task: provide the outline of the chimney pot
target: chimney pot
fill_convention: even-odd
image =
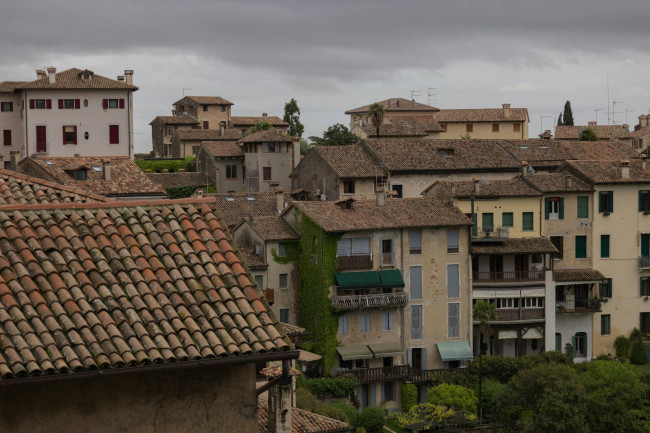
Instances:
[[[275,194],[276,202],[276,210],[278,214],[279,214],[283,212],[285,208],[285,204],[283,188],[276,186],[277,187],[273,187],[273,193]]]
[[[17,167],[21,152],[19,151],[11,151],[10,154],[10,170],[12,170],[17,171]]]
[[[642,115],[639,116],[639,124],[640,128],[642,128],[648,126],[648,120],[647,116],[642,114]]]
[[[262,117],[267,117],[268,115],[268,113],[264,112],[263,114],[262,112]]]
[[[36,70],[37,79],[39,79],[46,78],[47,76],[46,72],[43,70]]]
[[[385,205],[386,197],[386,193],[384,188],[380,186],[377,190],[376,195],[376,205],[377,207],[381,207]]]
[[[129,85],[133,84],[132,79],[133,81],[133,70],[125,70],[124,73],[126,81],[126,84],[130,84]]]
[[[503,111],[503,117],[506,118],[510,118],[511,112],[511,104],[507,103],[503,103],[502,105]]]
[[[474,194],[478,194],[480,191],[480,178],[476,178],[476,177],[472,179],[473,185]]]
[[[49,84],[55,84],[56,82],[56,68],[54,67],[48,67],[47,70],[48,76],[48,80]]]
[[[223,122],[221,123],[220,124],[219,134],[221,138],[222,137],[225,135],[225,126]]]
[[[597,125],[597,121],[589,121],[588,124],[590,126],[595,126]]]
[[[567,190],[571,188],[572,186],[572,176],[568,175],[566,175],[565,178],[565,187]]]
[[[117,77],[117,81],[121,82],[125,82],[125,77],[124,75],[120,75],[118,76]]]
[[[523,177],[527,176],[528,172],[529,165],[527,161],[522,161],[520,165],[520,172],[522,177]]]
[[[103,161],[103,179],[106,181],[110,181],[112,177],[112,167],[110,161]]]
[[[620,178],[623,179],[629,179],[630,175],[630,170],[629,161],[627,160],[621,160],[619,165],[620,167]]]

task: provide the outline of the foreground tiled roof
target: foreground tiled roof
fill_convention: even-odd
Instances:
[[[252,228],[266,241],[296,240],[300,238],[297,232],[279,215],[272,216],[265,216],[254,218],[251,224]]]
[[[243,143],[251,143],[274,142],[289,142],[296,141],[300,138],[290,136],[286,133],[278,130],[273,129],[273,130],[255,132],[251,134],[244,137],[239,141]]]
[[[555,139],[579,140],[580,134],[583,130],[592,129],[600,140],[604,140],[620,138],[630,138],[630,133],[628,127],[625,125],[577,125],[573,126],[556,126],[555,131]]]
[[[118,90],[122,89],[129,90],[138,90],[137,86],[98,75],[91,72],[92,76],[90,80],[83,80],[81,75],[83,71],[80,69],[72,68],[55,74],[55,83],[50,85],[48,77],[25,83],[15,87],[20,90],[37,89],[107,89]]]
[[[174,132],[180,140],[189,140],[204,141],[208,140],[215,141],[231,141],[239,139],[241,136],[241,131],[237,129],[225,129],[222,136],[220,129],[181,129]]]
[[[159,185],[164,189],[172,187],[182,187],[187,186],[191,187],[207,185],[208,181],[204,173],[196,172],[178,172],[174,173],[144,173],[150,180]]]
[[[149,125],[159,122],[169,125],[198,125],[199,121],[195,118],[191,116],[183,115],[179,115],[177,116],[158,116],[151,121]]]
[[[29,157],[22,160],[18,167],[20,171],[28,171],[36,176],[62,184],[70,187],[81,188],[94,193],[109,196],[136,195],[165,195],[164,188],[150,180],[140,169],[129,156],[113,156],[111,157]],[[104,180],[102,168],[104,161],[111,161],[111,180]],[[85,168],[87,180],[77,181],[74,177],[74,170]],[[65,170],[73,170],[72,175],[68,174]]]
[[[427,198],[412,198],[394,199],[388,198],[383,206],[376,206],[376,200],[358,200],[353,202],[352,209],[346,209],[341,204],[329,201],[295,202],[292,205],[313,220],[327,232],[348,232],[385,229],[460,226],[470,225],[468,218],[457,208],[447,201],[441,199],[425,197]]]
[[[260,122],[266,122],[274,126],[288,126],[288,123],[282,119],[276,116],[231,116],[231,125],[239,127],[250,127]]]
[[[313,146],[311,151],[320,156],[332,169],[340,178],[374,178],[383,174],[379,166],[363,148],[360,144],[352,144],[343,146]]]
[[[439,123],[451,123],[506,122],[524,122],[528,120],[528,113],[527,108],[511,108],[509,117],[505,118],[503,108],[480,108],[478,109],[443,109],[434,115],[436,119]]]
[[[107,197],[93,193],[81,188],[70,187],[38,178],[29,176],[13,171],[0,169],[0,206],[19,204],[58,203],[81,203],[97,201],[111,201]]]
[[[347,423],[294,407],[291,408],[291,433],[325,433],[346,432],[350,430],[350,426]],[[258,433],[275,433],[268,430],[268,401],[260,398],[258,401]]]
[[[553,270],[553,277],[556,282],[569,282],[592,281],[601,281],[605,279],[604,275],[600,271],[592,269],[568,269],[564,270]]]
[[[567,161],[566,168],[577,175],[597,184],[614,184],[637,183],[650,183],[650,169],[642,169],[642,162],[638,160],[633,160],[629,161],[629,171],[630,173],[628,178],[623,178],[621,175],[620,161],[616,160],[612,161]]]
[[[209,152],[212,157],[217,158],[244,158],[244,151],[241,145],[240,145],[235,141],[207,141],[203,143],[203,147]]]
[[[574,176],[563,172],[557,172],[553,173],[537,173],[523,177],[523,180],[534,188],[544,193],[565,192],[580,192],[593,191],[593,187]],[[567,176],[569,176],[569,180],[567,183]]]
[[[403,98],[391,98],[389,99],[377,102],[379,104],[383,106],[386,112],[397,112],[420,111],[436,112],[440,109],[434,107]],[[345,114],[360,114],[367,113],[372,104],[368,104],[357,108],[346,111]]]
[[[523,181],[521,177],[518,176],[511,179],[491,179],[484,182],[482,181],[478,183],[478,192],[474,193],[474,197],[478,199],[484,199],[504,197],[536,197],[541,195],[540,192],[533,188]],[[441,189],[445,196],[457,198],[470,198],[474,190],[474,182],[471,180],[457,181],[437,181],[425,190],[425,192],[432,188],[436,187]]]
[[[186,199],[121,203],[92,203],[75,205],[38,205],[0,212],[0,380],[19,377],[67,373],[233,356],[289,350],[290,342],[272,315],[235,252],[227,228],[221,223],[211,200]]]
[[[476,243],[472,243],[471,250],[472,254],[481,255],[525,254],[534,254],[557,253],[558,251],[548,238],[542,237],[536,237],[534,238],[512,238],[501,241],[493,241]]]
[[[186,96],[173,103],[174,106],[180,103],[185,99],[188,99],[195,102],[199,104],[214,105],[234,105],[233,103],[219,96]]]
[[[227,193],[205,194],[205,196],[213,197],[216,201],[216,206],[219,212],[228,226],[232,228],[242,222],[246,217],[251,216],[254,218],[278,215],[276,200],[276,194],[269,192],[258,192],[254,193]],[[283,193],[284,200],[287,205],[293,200],[289,193]]]
[[[16,88],[17,87],[21,85],[28,83],[24,81],[2,81],[4,82],[0,82],[0,93],[13,93]]]

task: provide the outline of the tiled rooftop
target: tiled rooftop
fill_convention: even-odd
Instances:
[[[279,215],[272,216],[263,216],[255,218],[251,224],[252,228],[266,241],[296,240],[300,238],[297,232]]]
[[[541,195],[540,192],[533,188],[523,181],[521,177],[518,176],[511,179],[491,179],[478,182],[478,192],[474,192],[474,183],[472,180],[454,181],[437,181],[424,191],[435,188],[448,197],[461,198],[466,199],[471,197],[473,192],[476,199],[484,199],[504,197],[536,197]]]
[[[4,82],[0,82],[0,93],[13,93],[16,88],[21,85],[28,83],[29,82],[21,81],[2,81]]]
[[[377,102],[379,104],[383,106],[386,112],[400,112],[417,111],[436,112],[440,109],[431,106],[403,98],[391,98],[389,99]],[[369,104],[345,112],[346,115],[351,114],[363,114],[368,112],[370,107],[373,104]]]
[[[58,374],[234,356],[288,350],[290,342],[276,321],[235,251],[229,233],[216,212],[211,198],[152,201],[50,205],[18,206],[0,210],[0,341],[0,380],[30,376]]]
[[[118,90],[122,89],[129,90],[138,90],[139,87],[95,74],[91,71],[83,71],[80,69],[72,68],[55,74],[55,83],[50,85],[48,77],[43,78],[32,81],[16,86],[16,89],[22,90],[35,89],[106,89]],[[90,80],[84,80],[81,73],[88,72],[92,75]]]
[[[181,115],[176,116],[158,116],[151,121],[149,125],[160,122],[169,125],[198,125],[199,121],[195,118],[191,116]]]
[[[500,241],[496,241],[473,243],[471,247],[472,254],[479,255],[493,255],[534,254],[557,253],[558,251],[548,238],[542,237],[533,237],[529,238],[511,238]]]
[[[259,269],[264,268],[265,270],[268,266],[254,251],[252,248],[246,245],[239,245],[238,247],[244,263],[249,269]]]
[[[310,152],[314,152],[320,156],[332,169],[341,178],[374,178],[383,174],[379,166],[365,150],[360,144],[353,144],[342,146],[313,146]]]
[[[557,282],[570,282],[593,281],[602,281],[606,278],[600,271],[592,269],[568,269],[564,270],[553,270],[553,279]]]
[[[234,105],[233,103],[219,96],[186,96],[173,103],[173,105],[177,105],[183,102],[183,100],[187,99],[194,102],[198,104],[213,105]]]
[[[329,433],[346,432],[350,430],[350,426],[347,423],[294,407],[291,407],[291,433]],[[274,433],[268,430],[268,401],[263,399],[258,399],[258,433]]]
[[[282,119],[276,116],[231,116],[231,124],[236,127],[250,127],[260,122],[266,122],[274,126],[288,126],[288,123]]]
[[[523,181],[527,183],[536,189],[544,193],[565,192],[580,192],[593,191],[593,187],[572,175],[562,172],[556,172],[554,173],[537,173],[523,177]],[[567,180],[567,176],[569,176],[568,182]]]
[[[241,130],[235,129],[225,129],[222,136],[220,129],[180,129],[175,132],[179,139],[189,141],[189,140],[202,141],[231,141],[239,139],[241,136]]]
[[[622,175],[622,171],[620,165],[621,161],[617,160],[601,161],[568,161],[565,167],[576,175],[596,184],[613,184],[636,183],[650,183],[650,170],[646,168],[642,168],[642,162],[638,160],[633,160],[629,161],[629,175],[626,179]]]
[[[232,228],[237,225],[249,215],[255,218],[266,216],[273,216],[278,215],[276,200],[276,194],[271,192],[257,192],[255,193],[228,193],[206,194],[204,196],[214,197],[216,201],[216,206],[219,212],[228,226]],[[293,197],[288,193],[283,193],[285,203],[291,203]]]
[[[275,142],[291,142],[299,140],[299,137],[294,137],[287,135],[287,133],[277,130],[270,130],[266,131],[258,131],[244,137],[239,141],[242,143],[252,143]]]
[[[628,127],[625,125],[577,125],[573,126],[556,126],[555,131],[555,139],[579,140],[581,131],[591,128],[600,140],[606,140],[620,138],[630,138],[630,133]]]
[[[504,108],[479,108],[477,109],[443,109],[434,115],[436,119],[439,123],[456,123],[501,122],[524,122],[528,120],[528,113],[527,108],[511,108],[509,117],[504,117]]]
[[[164,189],[172,187],[177,187],[188,186],[192,187],[199,186],[205,186],[208,182],[204,173],[196,172],[176,172],[172,173],[144,173],[150,180],[159,185]]]
[[[244,158],[244,151],[241,145],[240,145],[235,141],[203,141],[203,147],[215,158]]]

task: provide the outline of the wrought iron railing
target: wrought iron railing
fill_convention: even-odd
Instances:
[[[354,269],[369,269],[373,267],[372,255],[368,254],[362,255],[345,255],[337,256],[337,269],[341,270]]]
[[[427,370],[412,367],[408,365],[395,365],[397,366],[346,370],[339,370],[339,376],[352,377],[356,379],[360,383],[383,381],[402,380],[417,383],[431,382],[435,383],[440,382],[450,377],[466,377],[468,374],[468,368],[431,369]]]
[[[544,307],[536,307],[534,308],[504,308],[496,310],[498,321],[521,320],[545,319],[545,311]]]
[[[544,280],[545,276],[545,272],[541,270],[536,270],[532,271],[514,271],[492,272],[491,271],[485,272],[473,272],[473,281],[497,281],[501,282],[506,281],[506,282],[511,281],[515,282],[524,281],[531,281]]]
[[[339,310],[356,310],[368,308],[399,307],[407,305],[409,300],[409,295],[405,292],[397,292],[393,293],[386,293],[370,294],[352,295],[334,296],[332,299],[332,307]]]
[[[650,257],[639,256],[639,268],[650,268]]]

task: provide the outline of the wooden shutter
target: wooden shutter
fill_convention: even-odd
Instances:
[[[559,199],[559,219],[564,219],[564,199],[565,198],[561,197]]]
[[[119,144],[119,125],[110,125],[109,128],[109,143],[112,144]]]
[[[547,220],[549,219],[550,209],[550,200],[547,196],[545,199],[545,219]]]
[[[58,109],[63,109],[64,107],[64,100],[62,99],[58,99]]]
[[[62,126],[62,144],[65,145],[66,143],[66,126]]]
[[[109,106],[108,99],[103,99],[102,105],[103,103],[103,109],[108,109],[108,104]]]
[[[422,348],[421,351],[421,369],[424,370],[426,369],[427,359],[427,357],[426,348]]]
[[[75,107],[75,109],[80,109],[80,99],[75,99],[74,105]]]
[[[649,257],[650,255],[650,234],[641,234],[641,256],[644,257]]]
[[[51,109],[52,107],[52,100],[50,99],[46,99],[46,109]]]
[[[73,126],[73,134],[74,132],[73,144],[77,145],[77,126]]]
[[[3,133],[3,138],[4,146],[11,146],[12,144],[12,135],[11,130],[4,130]]]
[[[613,191],[610,191],[608,195],[609,201],[609,211],[612,212],[614,211],[613,206]]]
[[[125,107],[125,100],[123,99],[119,99],[119,107],[120,109],[124,109]]]
[[[609,258],[610,256],[610,239],[609,235],[601,235],[601,258]]]
[[[30,99],[29,102],[29,108],[31,109],[35,109],[35,101],[34,99]]]

